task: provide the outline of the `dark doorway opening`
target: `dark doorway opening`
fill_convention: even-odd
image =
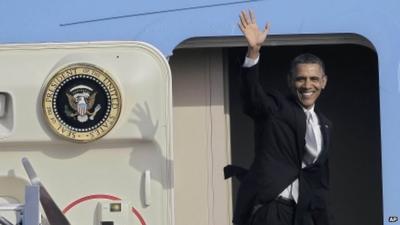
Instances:
[[[335,224],[340,225],[377,225],[382,224],[383,213],[382,204],[381,153],[379,101],[379,87],[378,60],[376,52],[368,47],[352,44],[326,44],[322,45],[276,46],[263,47],[260,60],[260,67],[261,81],[265,88],[271,87],[288,93],[287,82],[287,73],[291,59],[302,53],[309,52],[319,56],[326,63],[326,73],[328,77],[328,84],[317,104],[320,109],[333,123],[332,147],[330,153],[330,196]],[[239,47],[227,49],[229,88],[229,104],[230,108],[232,164],[238,165],[248,168],[253,159],[253,125],[251,119],[242,113],[241,107],[239,70],[246,52],[246,48]],[[239,184],[237,180],[233,180],[233,202],[235,202],[236,192]]]

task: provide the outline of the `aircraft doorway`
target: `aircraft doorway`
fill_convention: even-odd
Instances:
[[[382,224],[383,212],[382,206],[381,151],[380,128],[378,59],[375,51],[367,47],[354,44],[323,44],[319,45],[266,46],[262,48],[260,63],[261,81],[264,86],[288,92],[286,76],[291,59],[304,52],[310,52],[319,56],[325,61],[328,78],[328,86],[317,103],[321,110],[333,123],[332,138],[332,146],[330,152],[330,197],[335,224],[346,225],[373,225]],[[242,113],[241,107],[239,69],[246,51],[246,47],[239,47],[226,49],[229,86],[229,102],[232,164],[238,165],[248,168],[253,158],[253,125],[251,119]],[[233,204],[235,201],[235,197],[239,182],[234,178],[232,186]]]

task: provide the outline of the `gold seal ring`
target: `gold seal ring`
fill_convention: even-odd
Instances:
[[[107,134],[114,126],[117,122],[121,112],[122,105],[120,92],[116,83],[106,71],[92,64],[77,63],[65,67],[57,71],[50,79],[45,87],[42,102],[44,117],[51,129],[58,135],[69,140],[77,142],[88,142],[96,140]]]

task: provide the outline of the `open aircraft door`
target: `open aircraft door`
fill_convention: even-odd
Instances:
[[[168,225],[173,224],[172,121],[172,107],[171,76],[168,63],[162,54],[152,46],[139,42],[99,42],[93,43],[45,44],[21,45],[0,45],[0,204],[24,204],[25,187],[30,181],[21,163],[21,159],[26,157],[31,163],[41,181],[71,224],[116,225]],[[13,224],[18,222],[20,216],[0,211]]]

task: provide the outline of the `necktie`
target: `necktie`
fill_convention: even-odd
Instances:
[[[306,150],[303,161],[308,165],[312,164],[317,156],[318,152],[318,146],[316,136],[314,129],[315,125],[315,120],[311,112],[307,111],[306,112],[306,133],[305,138],[306,146]]]

